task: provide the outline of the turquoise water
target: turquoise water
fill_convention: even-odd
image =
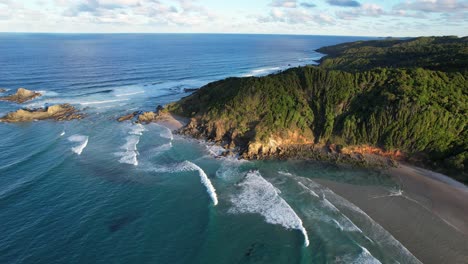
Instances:
[[[72,103],[88,115],[84,120],[67,122],[36,122],[24,124],[0,124],[0,263],[399,263],[417,263],[416,259],[393,237],[357,207],[318,182],[322,180],[397,188],[391,179],[379,173],[312,162],[288,161],[251,162],[219,157],[219,147],[173,134],[166,128],[155,124],[144,126],[115,122],[118,116],[137,109],[150,109],[185,96],[183,89],[197,87],[211,80],[231,75],[261,75],[297,64],[312,63],[308,58],[320,58],[313,50],[321,46],[357,39],[341,37],[146,35],[17,35],[3,34],[0,47],[8,51],[1,60],[8,66],[2,67],[0,85],[12,89],[20,86],[45,91],[45,96],[26,104],[31,107],[54,103]],[[4,113],[21,106],[1,102],[0,112]]]

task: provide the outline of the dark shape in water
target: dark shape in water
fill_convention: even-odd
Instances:
[[[185,88],[184,91],[186,93],[190,93],[195,92],[199,89],[197,88]]]
[[[112,233],[116,232],[120,230],[129,224],[135,221],[142,216],[138,213],[131,213],[133,214],[126,215],[119,218],[117,218],[110,222],[109,226],[108,227],[109,231]]]
[[[105,94],[113,92],[115,90],[110,89],[109,90],[105,90],[94,92],[87,93],[79,95],[80,96],[86,96],[96,94]]]

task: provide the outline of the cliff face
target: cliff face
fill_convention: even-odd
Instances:
[[[290,69],[281,73],[258,78],[231,78],[209,84],[188,97],[168,106],[168,111],[191,118],[191,123],[180,131],[185,134],[218,142],[224,146],[238,151],[246,158],[294,157],[311,158],[329,157],[338,159],[352,157],[359,159],[368,155],[375,156],[422,161],[438,166],[444,166],[467,172],[468,164],[468,134],[467,130],[468,96],[468,79],[464,70],[455,71],[453,67],[447,72],[433,70],[417,67],[422,65],[415,61],[415,67],[401,68],[383,67],[361,70],[354,68],[350,71],[329,69],[329,65],[316,67],[312,66]],[[333,61],[340,61],[335,56]]]

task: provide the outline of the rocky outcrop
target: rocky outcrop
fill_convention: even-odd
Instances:
[[[137,111],[133,112],[133,113],[122,116],[117,119],[118,122],[122,122],[134,120],[137,117],[143,112],[140,111]]]
[[[161,116],[161,114],[160,113],[150,112],[144,112],[138,116],[138,121],[139,123],[143,123],[148,124],[157,121]]]
[[[0,88],[0,93],[5,93],[7,90],[3,88]]]
[[[282,160],[291,159],[296,159],[322,161],[363,167],[393,167],[397,165],[397,160],[401,160],[405,157],[400,151],[385,151],[378,148],[366,146],[357,146],[344,148],[343,146],[332,144],[317,144],[310,138],[297,131],[284,131],[281,135],[277,134],[271,135],[268,139],[261,141],[255,138],[255,127],[246,135],[241,136],[235,128],[228,126],[226,122],[204,122],[198,118],[192,118],[187,125],[178,130],[178,133],[188,136],[213,142],[225,148],[227,152],[220,154],[224,156],[237,154],[244,159],[251,160],[259,160],[278,159]]]
[[[41,96],[42,96],[42,94],[37,92],[31,91],[24,88],[19,88],[16,93],[8,96],[2,97],[0,97],[0,100],[5,101],[7,101],[19,103],[23,103],[25,102]]]
[[[1,122],[7,122],[11,123],[22,122],[29,122],[39,120],[44,120],[49,119],[59,121],[66,121],[74,119],[82,119],[83,115],[77,110],[72,106],[68,104],[63,104],[61,105],[56,105],[44,108],[32,109],[21,109],[14,112],[9,113],[5,116],[0,119]]]

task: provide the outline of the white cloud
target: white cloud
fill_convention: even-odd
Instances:
[[[292,8],[296,8],[297,6],[297,0],[273,0],[271,4],[271,6],[276,7]]]
[[[399,4],[394,7],[394,9],[399,10],[410,10],[426,12],[443,13],[468,11],[468,2],[464,1],[450,0],[409,0]]]

